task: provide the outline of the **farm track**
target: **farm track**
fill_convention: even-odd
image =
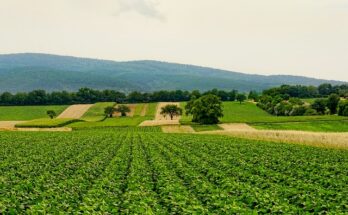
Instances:
[[[306,147],[289,144],[276,144],[269,142],[253,141],[222,136],[181,134],[164,134],[157,131],[147,132],[140,132],[133,129],[120,131],[104,130],[85,132],[79,131],[65,134],[55,133],[38,133],[34,136],[30,133],[22,133],[4,132],[0,138],[0,172],[5,173],[0,177],[2,186],[0,212],[6,214],[10,208],[17,213],[29,213],[62,211],[87,214],[181,214],[185,213],[212,214],[238,213],[242,214],[259,213],[306,213],[315,210],[319,212],[329,210],[335,214],[345,211],[348,166],[347,151]],[[303,205],[305,199],[310,199],[311,204]]]
[[[70,106],[61,113],[57,118],[60,119],[66,119],[64,118],[71,119],[78,119],[82,117],[88,110],[89,108],[93,106],[93,104],[80,104],[78,105],[72,105]]]

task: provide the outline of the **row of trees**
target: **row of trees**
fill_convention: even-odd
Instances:
[[[196,90],[191,92],[179,90],[171,91],[158,91],[150,93],[132,92],[128,94],[113,90],[96,90],[88,88],[82,88],[75,92],[60,91],[58,92],[47,92],[43,90],[35,90],[28,93],[18,93],[14,94],[7,92],[0,94],[0,105],[50,105],[73,104],[79,104],[111,101],[119,103],[134,103],[168,101],[188,101],[194,98],[198,98],[204,95],[212,94],[219,97],[223,101],[234,101],[238,98],[243,100],[245,98],[235,90],[227,91],[219,90],[215,89],[208,91],[202,93],[202,92]]]
[[[332,94],[325,98],[321,98],[315,99],[312,104],[306,103],[298,98],[290,98],[283,94],[272,97],[268,95],[264,95],[260,97],[259,103],[257,105],[261,108],[267,111],[268,113],[279,116],[293,116],[312,115],[337,114],[344,116],[348,116],[348,104],[347,100],[341,100],[340,96],[336,94]]]
[[[336,94],[342,97],[348,98],[348,86],[347,84],[343,85],[338,85],[334,86],[330,84],[322,84],[317,87],[313,86],[306,86],[298,85],[294,86],[286,85],[282,85],[281,87],[271,88],[263,91],[263,95],[266,95],[274,97],[278,95],[289,98],[291,97],[302,98],[320,98],[327,97],[332,94]]]

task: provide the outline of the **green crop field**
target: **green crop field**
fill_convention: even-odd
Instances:
[[[277,144],[273,142],[255,141],[219,136],[174,134],[165,134],[158,132],[158,128],[134,128],[126,129],[102,129],[61,133],[0,132],[0,214],[57,214],[61,213],[78,214],[251,214],[346,214],[348,207],[348,150],[327,149],[288,144]]]
[[[220,119],[222,123],[244,123],[267,122],[292,122],[315,121],[324,121],[328,120],[330,121],[337,120],[341,120],[348,119],[347,117],[338,116],[334,115],[312,116],[274,116],[266,112],[259,108],[253,103],[247,102],[240,104],[237,102],[223,102],[223,110],[224,116]],[[190,124],[191,117],[184,114],[181,120],[182,124]],[[181,105],[183,107],[187,104],[183,102]]]
[[[113,106],[116,104],[113,102],[102,102],[94,104],[86,113],[85,113],[81,119],[81,120],[90,121],[100,121],[106,118],[105,117],[104,109],[109,106]]]
[[[17,124],[16,123],[16,127],[21,128],[51,128],[62,127],[72,123],[75,122],[80,121],[76,119],[53,119],[45,118],[43,119],[37,119],[21,123]]]
[[[48,118],[47,113],[46,115],[47,110],[54,110],[57,114],[58,115],[65,110],[68,106],[66,105],[53,105],[51,106],[0,106],[0,120],[3,121],[12,121],[31,120],[41,118]]]
[[[260,123],[250,124],[254,127],[258,129],[279,130],[293,130],[306,131],[327,132],[348,132],[348,120],[343,120],[341,121],[324,121],[302,122],[298,122],[276,123]]]

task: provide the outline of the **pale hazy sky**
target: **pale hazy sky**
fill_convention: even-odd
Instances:
[[[78,56],[122,61],[131,60],[149,59],[207,66],[249,73],[266,74],[290,74],[348,81],[348,0],[0,0],[0,54],[11,53],[36,52]]]

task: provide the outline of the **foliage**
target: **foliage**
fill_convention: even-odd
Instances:
[[[108,106],[104,108],[104,113],[107,117],[112,118],[113,116],[113,112],[114,114],[115,110],[114,106]]]
[[[340,102],[339,105],[339,110],[338,115],[343,116],[348,116],[348,100],[344,100]]]
[[[129,107],[126,105],[119,105],[113,110],[116,112],[122,113],[121,114],[122,118],[123,117],[127,116],[127,112],[128,113],[131,111]]]
[[[196,122],[202,124],[215,124],[219,122],[219,118],[223,116],[222,103],[219,97],[211,94],[209,94],[188,102],[185,108],[187,116],[188,115],[193,115],[192,122]]]
[[[258,102],[259,98],[259,94],[255,91],[250,91],[248,97],[249,100],[253,100],[254,102]]]
[[[272,142],[245,140],[220,136],[169,134],[164,134],[157,132],[143,132],[132,129],[103,129],[62,133],[26,133],[2,132],[0,137],[1,171],[1,193],[0,214],[38,214],[42,213],[53,214],[65,213],[78,214],[314,214],[342,214],[346,213],[348,162],[347,150],[326,149],[288,144],[276,144]]]
[[[244,95],[246,94],[237,94],[236,99],[239,103],[240,101],[240,104],[246,100],[248,98]]]
[[[167,105],[163,107],[162,106],[160,114],[164,116],[165,116],[169,115],[172,121],[174,119],[172,118],[182,115],[182,108],[181,108],[176,105]]]
[[[0,120],[7,121],[16,121],[31,120],[41,118],[48,118],[47,111],[51,110],[55,111],[58,116],[61,112],[62,112],[68,107],[64,105],[58,105],[56,106],[0,106]]]
[[[52,119],[57,116],[56,112],[53,110],[47,110],[47,112],[46,112],[48,116]]]
[[[325,99],[316,99],[312,105],[311,103],[311,108],[317,111],[318,114],[325,114],[327,104],[327,100]]]
[[[336,114],[337,112],[338,105],[340,101],[340,97],[336,94],[332,94],[328,97],[327,102],[327,106],[330,111],[331,114]]]

